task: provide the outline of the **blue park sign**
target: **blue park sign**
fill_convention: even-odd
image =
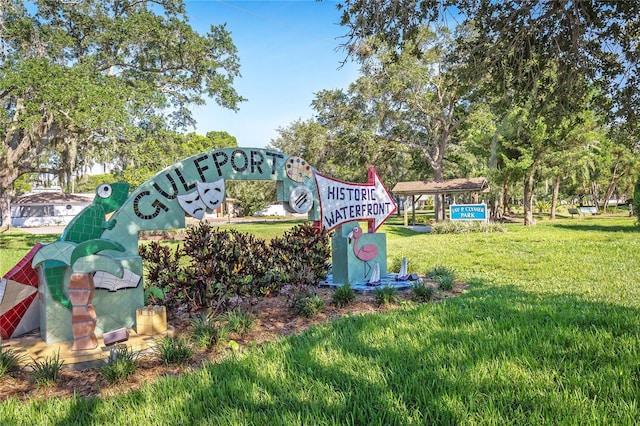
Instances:
[[[488,221],[488,215],[487,208],[486,204],[482,203],[483,204],[474,204],[454,205],[456,204],[450,206],[450,220],[483,221]]]

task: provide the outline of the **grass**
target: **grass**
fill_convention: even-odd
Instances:
[[[244,337],[253,329],[255,322],[255,318],[250,314],[240,309],[235,309],[226,311],[222,318],[223,321],[226,322],[226,327],[230,333],[237,333],[240,337]]]
[[[312,290],[308,291],[303,291],[297,294],[292,302],[292,308],[295,314],[303,317],[310,318],[321,312],[324,307],[324,300]]]
[[[18,263],[29,250],[38,242],[50,242],[54,241],[60,236],[55,234],[35,235],[19,231],[12,230],[8,231],[0,231],[0,276],[2,276]]]
[[[640,228],[634,226],[635,218],[599,217],[573,220],[541,221],[537,226],[507,225],[507,233],[433,235],[421,234],[393,226],[384,226],[389,255],[410,257],[410,271],[425,271],[440,265],[456,271],[456,280],[469,282],[469,288],[462,296],[424,305],[409,305],[381,314],[345,317],[260,347],[180,377],[166,377],[135,391],[102,399],[92,398],[21,402],[13,398],[0,402],[0,418],[8,424],[223,424],[497,424],[504,425],[585,424],[637,425],[640,399]]]
[[[22,360],[22,356],[17,352],[11,348],[6,348],[2,346],[2,340],[0,337],[0,379],[6,374],[11,371],[17,370],[20,368],[20,364]]]
[[[216,322],[215,318],[207,316],[203,314],[191,320],[192,338],[193,343],[197,346],[204,349],[209,349],[213,347],[226,337],[227,330]]]
[[[182,336],[165,336],[158,341],[154,349],[155,352],[158,358],[163,361],[166,365],[173,364],[180,364],[185,363],[191,359],[194,352],[190,345],[190,343],[188,339]]]
[[[32,381],[38,386],[48,386],[56,382],[58,378],[63,365],[64,361],[60,359],[59,350],[55,355],[51,355],[41,360],[33,360],[31,375]]]
[[[333,290],[332,297],[332,303],[337,307],[343,307],[348,305],[356,299],[356,295],[350,284],[351,283],[346,283],[341,286],[337,287]]]
[[[111,348],[108,360],[101,362],[100,369],[101,373],[109,383],[123,382],[135,372],[139,365],[139,361],[140,353],[125,345],[121,344]]]
[[[392,304],[398,301],[397,289],[395,287],[387,286],[381,286],[375,288],[374,292],[374,299],[377,305],[380,306]]]

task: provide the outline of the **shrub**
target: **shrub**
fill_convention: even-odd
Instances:
[[[355,292],[349,283],[345,283],[344,285],[336,287],[332,295],[332,303],[337,307],[342,307],[346,306],[351,303],[355,300],[356,296]]]
[[[308,318],[312,317],[319,313],[324,307],[324,300],[314,292],[309,290],[307,291],[300,292],[294,297],[292,307],[295,313],[298,315]]]
[[[193,354],[193,350],[191,348],[187,339],[181,336],[177,337],[165,336],[158,341],[155,351],[157,355],[166,365],[173,364],[185,363],[190,360]]]
[[[454,286],[455,272],[453,269],[450,269],[445,266],[439,265],[430,270],[425,273],[425,276],[437,282],[440,289],[447,291],[452,290]]]
[[[435,234],[454,234],[477,233],[484,232],[482,233],[506,232],[506,228],[499,223],[491,222],[481,222],[473,221],[475,222],[453,221],[445,221],[432,224],[431,228],[431,232]]]
[[[145,262],[146,278],[144,281],[145,291],[145,304],[164,305],[168,307],[175,307],[175,305],[180,303],[180,297],[176,297],[185,283],[184,269],[179,265],[182,252],[179,246],[172,251],[170,247],[166,246],[155,241],[148,244],[139,246],[139,254]]]
[[[454,286],[454,280],[452,276],[441,276],[436,278],[436,282],[438,283],[438,286],[441,290],[448,291],[452,290]]]
[[[4,376],[8,372],[19,369],[22,358],[17,352],[10,348],[6,348],[2,347],[2,342],[0,338],[0,378]]]
[[[280,269],[287,279],[287,283],[293,285],[299,289],[309,285],[316,285],[321,280],[325,278],[329,270],[331,254],[329,239],[329,235],[325,230],[317,231],[312,225],[304,223],[296,226],[284,233],[282,237],[274,238],[270,244],[271,254],[278,262]]]
[[[138,367],[139,363],[139,353],[135,352],[130,348],[125,345],[118,345],[111,349],[109,357],[107,361],[102,361],[102,364],[99,369],[100,372],[107,381],[112,384],[125,380],[133,374]]]
[[[195,345],[199,347],[208,349],[216,345],[226,337],[226,330],[222,327],[212,318],[205,315],[202,315],[192,320],[191,324],[192,330],[192,338]]]
[[[57,381],[61,369],[64,361],[60,360],[59,351],[56,354],[45,358],[41,361],[38,361],[32,358],[33,362],[31,376],[34,384],[46,386]]]
[[[437,280],[438,277],[446,276],[450,276],[455,279],[455,270],[454,270],[442,265],[438,265],[425,272],[425,276],[430,279]]]
[[[539,214],[540,213],[550,211],[551,207],[551,203],[548,201],[541,200],[536,202],[536,208]]]
[[[250,332],[253,327],[254,323],[254,318],[249,314],[241,310],[238,309],[234,310],[230,310],[225,313],[224,318],[227,324],[227,328],[229,332],[236,333],[242,337],[246,336]]]
[[[434,298],[436,292],[434,287],[430,285],[426,285],[424,282],[420,281],[412,286],[411,291],[412,297],[414,301],[421,302],[428,302]]]
[[[379,306],[395,303],[398,301],[397,293],[397,289],[395,287],[387,286],[377,287],[374,291],[374,297],[375,303]]]
[[[634,189],[632,203],[632,210],[635,214],[638,219],[638,223],[640,224],[640,174],[635,184]]]
[[[214,314],[226,310],[230,297],[241,296],[264,296],[276,293],[284,283],[288,283],[299,289],[314,284],[325,278],[329,268],[330,251],[328,233],[324,231],[317,231],[309,224],[297,225],[280,237],[274,239],[268,244],[263,240],[252,235],[234,230],[222,230],[214,228],[204,221],[197,226],[189,227],[186,232],[183,248],[172,250],[155,242],[141,247],[140,254],[146,261],[147,276],[145,281],[148,302],[153,303],[162,298],[165,305],[172,308],[187,302],[193,310],[208,307]],[[184,255],[188,256],[189,263],[181,266],[180,258]]]
[[[205,222],[201,222],[199,226],[188,228],[185,242],[184,253],[190,256],[191,262],[186,269],[188,273],[189,286],[184,289],[184,293],[194,308],[206,306],[214,312],[221,312],[226,306],[230,297],[237,296],[245,296],[253,294],[262,294],[259,283],[261,278],[272,268],[272,257],[265,241],[247,233],[242,233],[235,230],[225,230],[215,229]]]
[[[388,264],[387,270],[390,272],[398,273],[400,271],[402,263],[402,257],[393,257]]]

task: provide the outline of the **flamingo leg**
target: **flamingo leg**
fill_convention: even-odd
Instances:
[[[363,264],[364,270],[364,274],[365,280],[367,275],[372,269],[372,266],[370,265],[368,261],[363,261],[364,265]]]

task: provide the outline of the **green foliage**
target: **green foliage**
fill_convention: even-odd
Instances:
[[[270,244],[270,254],[275,261],[274,269],[281,272],[286,283],[302,288],[311,284],[316,285],[321,280],[325,278],[330,268],[331,251],[329,241],[329,235],[326,231],[314,229],[312,225],[307,223],[297,225],[285,232],[282,237],[274,238]]]
[[[154,303],[164,303],[170,308],[186,302],[194,309],[206,307],[218,313],[225,310],[231,297],[256,295],[261,296],[275,294],[284,283],[299,287],[315,284],[326,276],[329,266],[330,251],[328,233],[315,231],[310,224],[299,224],[284,232],[284,236],[274,238],[268,243],[263,239],[232,229],[215,228],[204,221],[197,226],[188,228],[182,249],[178,248],[172,251],[169,247],[156,243],[141,246],[139,250],[147,268],[146,293],[149,300]],[[165,300],[158,300],[159,293],[154,287],[162,290]],[[180,262],[185,255],[184,265]]]
[[[180,303],[184,296],[182,290],[185,285],[185,272],[180,264],[182,253],[181,247],[177,246],[173,250],[168,246],[155,241],[148,244],[139,245],[139,254],[145,262],[146,279],[144,280],[145,290],[145,303],[157,305],[165,305],[171,308]]]
[[[155,353],[166,365],[173,364],[182,364],[187,362],[193,357],[193,350],[189,344],[189,340],[182,336],[175,337],[171,336],[165,336],[156,342]]]
[[[195,345],[201,348],[209,349],[215,346],[227,336],[227,330],[219,325],[215,319],[204,314],[198,316],[191,321],[192,339]]]
[[[536,210],[540,213],[549,212],[551,208],[551,203],[547,201],[541,200],[536,202]]]
[[[445,266],[439,265],[426,272],[425,276],[437,282],[438,286],[441,290],[449,291],[453,289],[454,285],[455,274],[455,270],[449,268]]]
[[[97,174],[95,175],[88,175],[82,176],[77,179],[75,183],[75,192],[80,193],[95,193],[96,189],[100,184],[105,183],[112,183],[118,180],[116,176],[112,174]]]
[[[185,268],[186,286],[181,289],[186,298],[193,307],[209,307],[215,312],[223,311],[229,298],[235,296],[246,296],[259,293],[265,289],[260,284],[260,280],[270,268],[272,263],[267,242],[247,233],[242,233],[233,229],[225,230],[214,228],[205,222],[201,222],[199,226],[188,228],[184,243],[184,253],[189,257],[190,263]]]
[[[388,262],[387,269],[390,272],[398,273],[400,271],[402,264],[402,257],[396,256],[395,256],[391,258],[390,262]]]
[[[205,136],[194,133],[183,134],[169,130],[158,129],[155,133],[140,135],[135,144],[128,145],[123,151],[119,153],[120,162],[125,165],[117,173],[120,179],[129,183],[133,189],[145,182],[159,171],[178,161],[199,153],[221,148],[237,147],[236,139],[226,132],[210,132]]]
[[[634,213],[638,219],[638,223],[640,223],[640,175],[639,175],[634,187],[633,199],[632,204],[632,208]]]
[[[272,343],[254,346],[241,357],[232,357],[191,370],[176,377],[164,377],[131,392],[119,392],[96,399],[75,397],[25,401],[17,397],[3,398],[0,408],[1,423],[23,425],[50,423],[109,423],[136,426],[155,424],[268,424],[334,424],[559,424],[636,425],[639,370],[638,341],[640,298],[640,257],[636,220],[623,213],[618,216],[601,216],[582,220],[560,219],[530,227],[507,223],[508,233],[460,235],[407,234],[392,226],[384,225],[389,253],[401,253],[410,241],[416,270],[424,271],[437,264],[454,265],[461,279],[470,285],[466,292],[443,303],[433,303],[374,314],[345,316]],[[0,243],[0,259],[8,252]]]
[[[31,377],[35,384],[41,386],[46,386],[57,381],[61,368],[65,361],[60,359],[59,350],[56,354],[46,357],[42,360],[36,360],[32,358],[33,362],[31,374]]]
[[[239,309],[234,309],[226,311],[222,318],[226,322],[227,330],[231,333],[237,333],[241,337],[245,337],[252,329],[254,325],[255,321],[254,317],[248,313],[243,311]]]
[[[80,2],[31,2],[27,8],[23,2],[2,2],[3,21],[3,54],[0,60],[0,99],[4,113],[0,115],[0,125],[5,141],[0,149],[0,167],[11,172],[0,175],[0,197],[4,195],[18,177],[40,167],[55,168],[67,183],[75,171],[95,159],[110,160],[146,141],[166,128],[184,128],[193,124],[191,105],[201,104],[208,98],[234,111],[243,100],[231,85],[239,73],[239,58],[229,32],[223,25],[213,25],[202,34],[190,26],[183,1],[141,2],[124,3],[84,0]],[[125,155],[121,164],[131,164]]]
[[[398,301],[398,292],[395,287],[387,286],[380,286],[375,288],[374,293],[374,297],[375,303],[379,306],[387,305],[395,303]]]
[[[506,232],[506,228],[501,224],[494,222],[470,221],[445,221],[441,222],[438,222],[431,224],[431,233],[438,234],[455,234],[478,233]]]
[[[414,284],[411,288],[411,294],[414,301],[425,303],[430,301],[436,296],[436,291],[434,287],[426,284],[422,281],[418,281],[418,282]]]
[[[444,275],[446,276],[439,276],[434,279],[438,283],[438,287],[442,290],[447,291],[451,291],[454,287],[454,280],[452,276]]]
[[[332,303],[337,307],[343,307],[348,305],[354,301],[356,297],[355,292],[349,283],[346,283],[341,286],[337,286],[333,291],[332,296]]]
[[[103,360],[99,370],[103,377],[111,384],[121,382],[125,380],[135,372],[139,365],[139,352],[136,352],[131,348],[124,345],[118,345],[111,349],[109,357],[105,362]]]
[[[235,199],[235,207],[237,215],[245,217],[252,216],[257,212],[271,204],[276,200],[276,189],[275,182],[269,181],[231,181],[227,183],[227,191],[230,197]]]
[[[310,289],[299,292],[293,297],[292,307],[293,311],[298,315],[308,318],[312,317],[321,312],[324,307],[324,300],[316,293]]]
[[[154,285],[145,285],[144,294],[145,305],[158,305],[165,301],[165,293],[163,289]]]
[[[22,358],[16,351],[11,348],[6,348],[2,346],[2,340],[0,337],[0,379],[7,373],[14,370],[19,369]]]

